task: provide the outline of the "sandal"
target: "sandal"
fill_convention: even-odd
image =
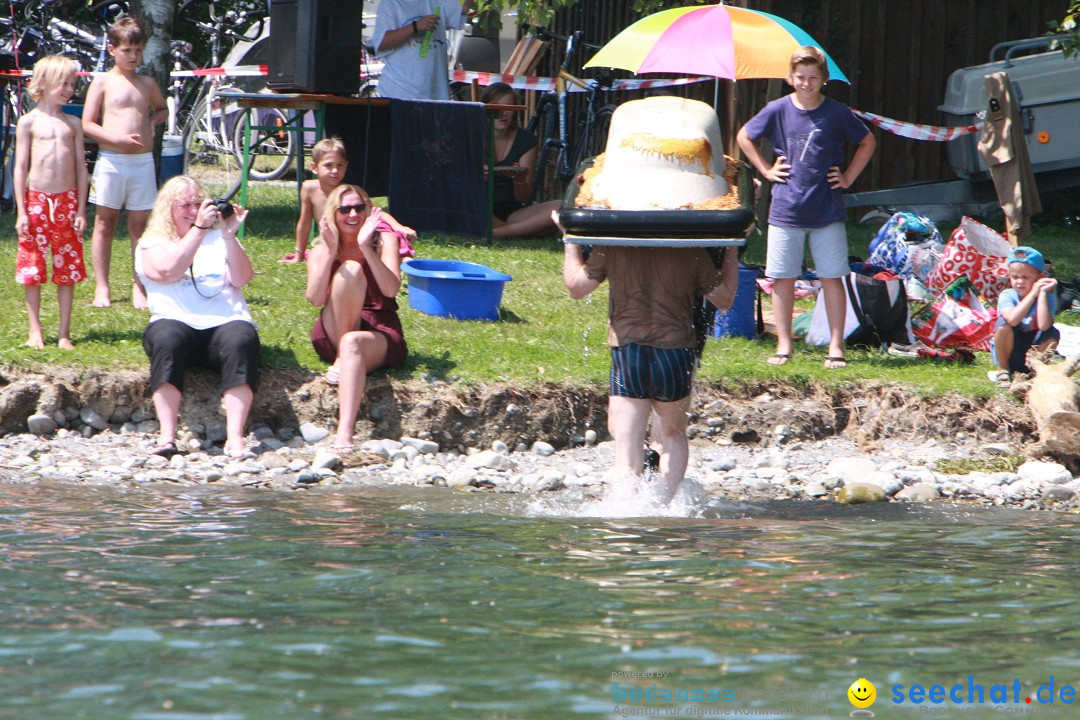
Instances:
[[[151,451],[151,455],[165,457],[163,458],[169,459],[175,456],[185,454],[182,450],[178,449],[174,441],[168,441],[157,446]]]
[[[792,354],[788,353],[775,353],[767,359],[767,363],[774,366],[780,366],[785,365],[789,360]]]
[[[306,261],[307,257],[307,251],[301,253],[297,251],[293,251],[285,254],[278,262],[281,263],[293,263],[301,261]]]
[[[841,356],[827,356],[824,363],[824,368],[829,370],[846,368],[847,364],[845,357]]]
[[[995,371],[991,370],[987,374],[988,379],[1000,388],[1010,388],[1012,384],[1012,381],[1010,372],[1006,370],[999,370]]]
[[[340,371],[335,367],[331,367],[326,372],[324,376],[324,381],[331,386],[337,386],[340,381]]]

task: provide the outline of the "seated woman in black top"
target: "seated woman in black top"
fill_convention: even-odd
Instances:
[[[509,169],[497,171],[495,179],[493,233],[494,237],[518,237],[543,235],[555,232],[556,228],[551,218],[551,211],[559,209],[560,201],[529,204],[532,193],[532,180],[538,154],[538,142],[535,135],[517,124],[516,117],[512,111],[503,111],[494,118],[495,166]],[[486,87],[480,98],[485,104],[521,104],[517,93],[506,83],[497,83]]]

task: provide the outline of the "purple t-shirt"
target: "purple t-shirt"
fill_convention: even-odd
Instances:
[[[830,167],[837,166],[842,168],[845,160],[844,140],[856,144],[862,141],[868,132],[866,127],[844,104],[826,97],[819,107],[809,112],[795,107],[790,94],[768,104],[744,126],[748,136],[755,141],[762,137],[768,137],[776,155],[786,157],[791,167],[787,183],[773,184],[769,223],[784,226],[804,228],[818,228],[846,219],[842,192],[831,188],[827,178]]]

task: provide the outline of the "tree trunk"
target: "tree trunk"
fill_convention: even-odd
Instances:
[[[131,0],[130,11],[146,32],[148,37],[144,53],[144,64],[161,89],[163,94],[167,95],[170,82],[170,46],[177,3],[176,0]],[[164,125],[158,125],[155,133],[154,154],[156,162],[160,161],[161,147]]]

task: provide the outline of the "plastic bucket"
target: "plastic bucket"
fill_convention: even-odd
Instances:
[[[409,307],[426,314],[463,320],[498,320],[502,294],[505,282],[512,280],[510,276],[479,264],[448,260],[408,259],[401,266],[407,277]]]
[[[171,178],[182,173],[183,169],[183,149],[181,136],[171,135],[163,136],[159,178],[159,184],[163,184]]]
[[[713,337],[732,336],[739,336],[751,339],[756,338],[756,324],[754,312],[754,303],[756,296],[756,281],[758,277],[758,269],[740,266],[738,287],[732,307],[725,312],[717,311],[712,333]]]

